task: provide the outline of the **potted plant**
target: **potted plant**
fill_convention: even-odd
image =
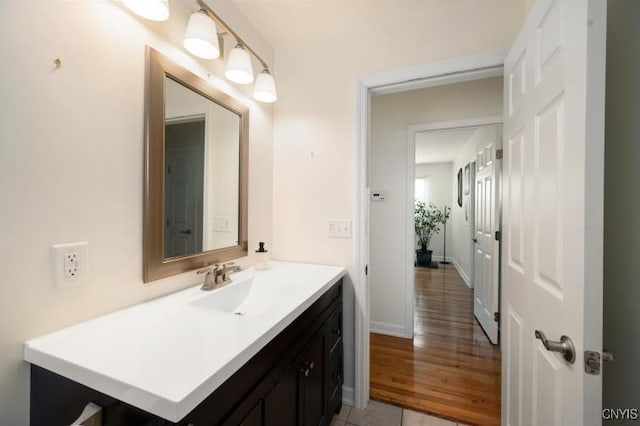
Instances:
[[[425,202],[416,200],[414,214],[415,222],[416,242],[420,249],[416,249],[417,259],[417,264],[423,266],[431,266],[432,250],[428,250],[431,239],[440,229],[440,226],[450,217],[450,209],[447,205],[441,210],[431,203],[427,206]]]

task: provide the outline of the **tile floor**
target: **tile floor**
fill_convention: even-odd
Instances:
[[[340,413],[334,417],[331,426],[466,426],[461,423],[458,423],[395,406],[375,401],[370,401],[367,409],[358,409],[344,405]]]

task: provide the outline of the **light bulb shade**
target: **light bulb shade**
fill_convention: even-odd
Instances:
[[[265,70],[259,74],[256,79],[253,96],[258,101],[266,103],[274,103],[277,99],[277,94],[274,80],[270,73],[266,70]]]
[[[189,19],[183,43],[184,47],[191,53],[196,56],[205,59],[217,59],[220,55],[220,50],[216,24],[211,18],[204,13],[199,11],[192,14]]]
[[[251,59],[249,53],[241,46],[237,46],[230,51],[225,74],[226,78],[233,82],[240,84],[248,84],[252,83],[254,79]]]
[[[134,13],[144,18],[154,21],[166,21],[169,17],[169,5],[168,0],[122,0],[123,4]]]

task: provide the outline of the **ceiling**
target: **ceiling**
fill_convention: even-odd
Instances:
[[[432,163],[453,162],[457,156],[467,143],[477,128],[468,128],[466,129],[460,129],[437,131],[432,131],[417,133],[415,137],[416,148],[415,155],[415,164]]]
[[[295,44],[301,44],[349,34],[353,34],[377,28],[383,32],[387,23],[393,20],[415,15],[434,7],[451,3],[452,0],[233,0],[233,2],[274,48]]]

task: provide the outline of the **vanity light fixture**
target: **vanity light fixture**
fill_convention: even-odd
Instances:
[[[217,29],[215,22],[208,16],[203,9],[194,13],[190,16],[184,38],[183,45],[189,52],[198,57],[205,59],[217,59],[220,55],[220,48]]]
[[[277,96],[274,79],[266,67],[257,77],[255,83],[253,97],[257,100],[264,103],[272,103],[277,100]]]
[[[122,0],[122,3],[129,9],[136,14],[144,18],[154,21],[166,21],[169,17],[169,5],[168,0]]]
[[[253,82],[254,78],[250,55],[242,44],[238,44],[230,51],[225,73],[225,77],[231,81],[240,84],[249,84]]]
[[[255,57],[264,68],[255,81],[253,97],[259,102],[270,103],[277,101],[275,82],[265,61],[252,49],[202,0],[197,0],[200,10],[191,15],[185,34],[184,46],[191,54],[204,59],[214,59],[219,58],[222,50],[219,41],[220,37],[229,35],[235,39],[236,45],[229,53],[225,74],[226,79],[238,84],[251,84],[254,80],[251,56]],[[222,28],[223,32],[217,33],[218,29]]]

